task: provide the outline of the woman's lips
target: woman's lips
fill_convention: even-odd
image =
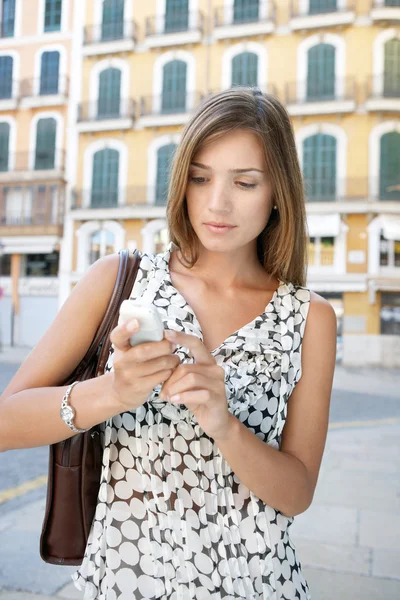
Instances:
[[[236,226],[226,225],[220,225],[208,223],[204,223],[204,224],[208,230],[214,233],[219,233],[219,234],[228,232],[229,231],[233,230]]]

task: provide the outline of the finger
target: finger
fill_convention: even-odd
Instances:
[[[193,390],[184,392],[176,395],[172,398],[170,400],[172,404],[184,404],[189,408],[193,406],[201,404],[203,405],[209,403],[211,398],[211,394],[209,390],[202,389],[200,390]]]
[[[215,364],[215,359],[207,349],[199,338],[195,336],[184,333],[171,330],[166,330],[164,334],[166,339],[167,339],[173,343],[176,343],[184,347],[189,349],[196,363],[201,364],[208,364],[210,365]]]
[[[110,336],[110,340],[115,350],[116,349],[125,351],[131,348],[129,340],[132,335],[133,334],[138,332],[140,328],[140,322],[136,319],[132,319],[118,325],[111,332]]]
[[[146,377],[163,370],[171,370],[171,374],[176,369],[179,364],[179,357],[175,355],[169,354],[164,355],[157,358],[140,362],[131,359],[127,352],[121,364],[124,368],[130,369],[132,364],[136,364],[135,374],[139,377]],[[117,369],[119,364],[114,362],[114,365]]]
[[[189,373],[174,383],[173,384],[169,382],[166,386],[167,392],[163,392],[170,398],[174,395],[179,394],[183,392],[191,390],[206,389],[211,389],[215,388],[216,382],[205,375],[200,373]]]
[[[162,399],[170,395],[170,389],[181,379],[190,373],[196,373],[203,374],[210,380],[220,380],[224,381],[224,370],[220,367],[216,365],[211,366],[200,364],[181,364],[176,367],[168,381],[168,386],[166,382],[160,392],[160,398]]]
[[[137,345],[129,350],[129,359],[132,359],[133,362],[141,363],[167,355],[171,355],[174,349],[174,345],[166,339],[161,340],[163,341],[157,342],[145,342]],[[179,356],[175,355],[177,356],[179,363]]]

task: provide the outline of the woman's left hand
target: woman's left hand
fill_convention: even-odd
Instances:
[[[213,357],[198,337],[180,332],[168,330],[164,333],[166,338],[173,343],[180,345],[188,349],[195,360],[195,364],[184,364],[178,365],[168,380],[164,383],[159,396],[160,400],[167,400],[175,404],[185,404],[190,411],[195,415],[200,426],[207,435],[214,439],[224,438],[227,434],[233,418],[228,409],[225,386],[224,369],[218,365]]]

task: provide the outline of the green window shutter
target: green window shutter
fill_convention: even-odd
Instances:
[[[318,101],[331,100],[335,98],[335,47],[329,44],[321,43],[311,48],[308,52],[307,91],[307,101]]]
[[[3,0],[2,9],[2,19],[0,25],[0,38],[10,37],[14,37],[15,15],[15,8],[16,0]]]
[[[122,39],[124,34],[124,0],[103,0],[102,26],[101,33],[101,37],[102,41]]]
[[[241,23],[258,21],[259,15],[259,0],[235,0],[234,2],[233,23],[236,24]]]
[[[166,205],[170,174],[170,168],[172,159],[176,148],[176,144],[169,144],[159,148],[157,155],[157,167],[156,184],[155,205]]]
[[[305,139],[303,145],[303,175],[306,193],[306,199],[309,201],[333,201],[336,197],[336,140],[334,136],[323,134],[316,134]]]
[[[36,146],[34,169],[36,170],[47,169],[53,169],[55,166],[55,154],[56,132],[57,124],[55,118],[44,118],[37,121]]]
[[[13,77],[13,58],[10,56],[0,56],[0,99],[7,99],[12,97]]]
[[[384,76],[383,93],[384,97],[400,97],[400,39],[392,39],[385,43],[384,50]]]
[[[161,109],[162,113],[173,113],[186,112],[186,90],[187,68],[186,62],[179,60],[174,60],[169,62],[163,67],[163,72],[162,104]]]
[[[61,28],[62,4],[62,0],[45,0],[44,30],[45,32],[54,31],[59,31]]]
[[[98,118],[118,118],[120,115],[120,101],[121,79],[121,72],[119,69],[110,67],[100,73],[99,80],[99,84],[98,109],[97,114]]]
[[[400,201],[400,133],[394,131],[385,134],[381,137],[380,148],[380,200],[391,200]]]
[[[331,12],[335,12],[337,9],[337,0],[310,0],[309,7],[309,14],[319,14]]]
[[[10,127],[9,123],[2,122],[0,125],[0,172],[8,171],[9,165],[9,145],[10,131]]]
[[[118,205],[119,179],[119,152],[114,149],[106,148],[95,153],[93,159],[91,198],[91,207],[113,207]]]
[[[167,0],[166,4],[165,23],[165,33],[177,31],[188,31],[189,8],[189,4],[188,0]]]
[[[258,57],[256,54],[248,52],[243,52],[232,59],[232,86],[257,86],[258,74]]]
[[[52,51],[50,52],[43,52],[41,59],[40,93],[41,95],[52,94],[58,94],[59,76],[59,67],[60,55],[58,51]]]

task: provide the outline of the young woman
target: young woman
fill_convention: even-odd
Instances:
[[[171,242],[163,254],[143,256],[131,297],[157,306],[166,328],[165,340],[130,347],[128,339],[139,328],[136,322],[115,327],[111,335],[112,348],[104,376],[76,384],[69,399],[76,412],[75,426],[82,429],[104,422],[104,459],[98,504],[83,563],[72,577],[86,599],[220,599],[305,600],[311,598],[289,532],[293,517],[311,506],[326,438],[336,345],[336,318],[329,303],[305,287],[306,239],[304,194],[292,127],[287,112],[277,99],[252,88],[234,88],[206,97],[185,127],[173,161],[167,211]],[[119,258],[114,255],[99,259],[80,280],[49,329],[25,361],[5,391],[0,402],[0,437],[2,450],[53,443],[73,435],[58,414],[66,386],[60,386],[85,353],[105,311],[114,284]]]

